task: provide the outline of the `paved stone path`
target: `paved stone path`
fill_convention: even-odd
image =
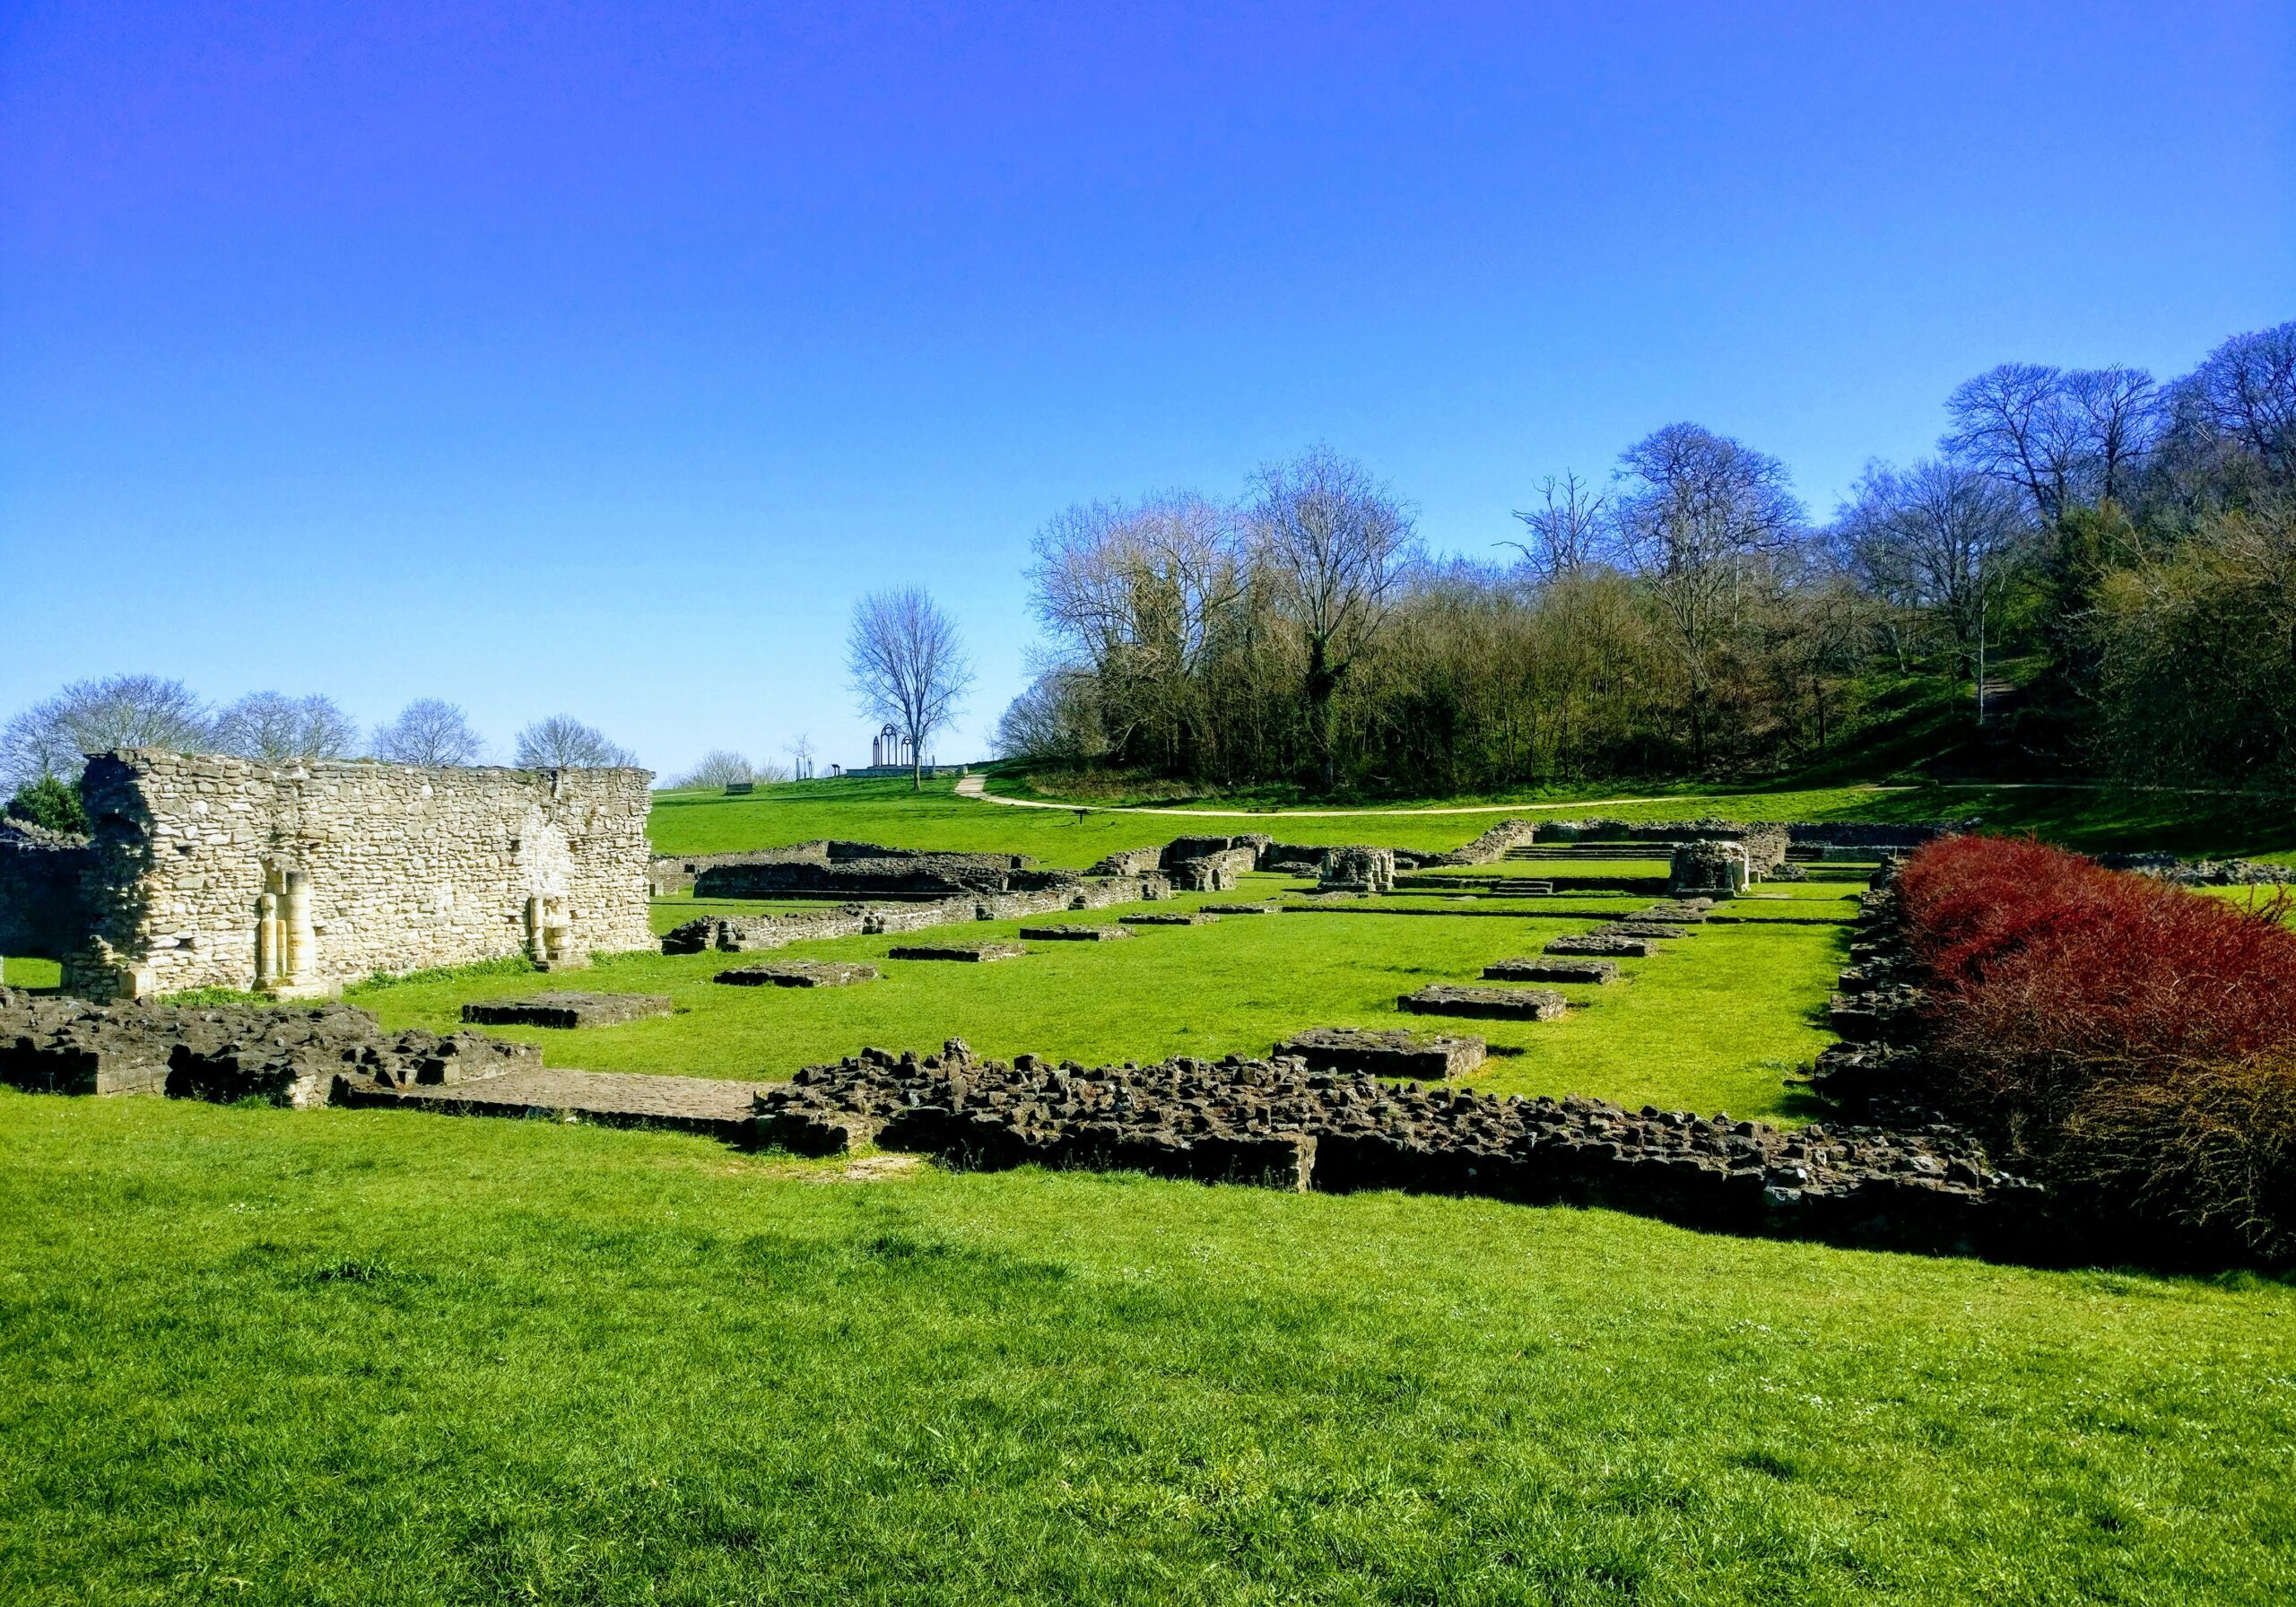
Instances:
[[[460,1115],[538,1116],[609,1125],[656,1125],[742,1142],[750,1134],[753,1098],[770,1084],[757,1082],[638,1073],[613,1073],[544,1067],[453,1084],[419,1085],[396,1090],[361,1084],[337,1101],[364,1108],[406,1107]]]

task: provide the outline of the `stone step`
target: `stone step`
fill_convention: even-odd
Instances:
[[[394,1087],[339,1075],[332,1103],[356,1108],[424,1109],[443,1114],[532,1116],[614,1126],[655,1126],[704,1134],[739,1144],[751,1142],[755,1100],[770,1083],[636,1073],[594,1073],[557,1067],[534,1067],[464,1083]]]
[[[1407,1012],[1540,1021],[1560,1019],[1568,1010],[1566,996],[1551,989],[1532,987],[1502,988],[1434,985],[1398,998],[1399,1008]]]

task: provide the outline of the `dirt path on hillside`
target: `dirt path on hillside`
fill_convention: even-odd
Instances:
[[[1378,816],[1383,817],[1492,814],[1508,815],[1543,812],[1581,811],[1626,804],[1717,801],[1737,795],[1703,795],[1647,797],[1617,797],[1541,804],[1521,804],[1386,809],[1233,809],[1153,806],[1100,806],[1026,799],[987,794],[984,776],[973,775],[957,779],[955,795],[995,804],[1074,812],[1113,812],[1194,818],[1225,816],[1241,818]],[[1912,789],[1878,786],[1866,790],[1882,793]]]

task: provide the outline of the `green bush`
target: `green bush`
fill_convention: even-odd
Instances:
[[[49,774],[19,789],[7,805],[7,817],[22,821],[56,831],[84,835],[88,829],[87,816],[75,787]]]

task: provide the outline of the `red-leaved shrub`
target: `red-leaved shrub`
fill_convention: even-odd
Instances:
[[[1941,1093],[1982,1117],[2050,1179],[2183,1226],[2230,1231],[2251,1250],[2283,1255],[2296,1242],[2296,934],[2280,922],[2281,907],[2253,914],[2155,879],[2106,870],[2084,857],[2028,841],[1965,836],[1934,841],[1909,858],[1897,884],[1910,947],[1930,979],[1929,1050],[1948,1081]]]

